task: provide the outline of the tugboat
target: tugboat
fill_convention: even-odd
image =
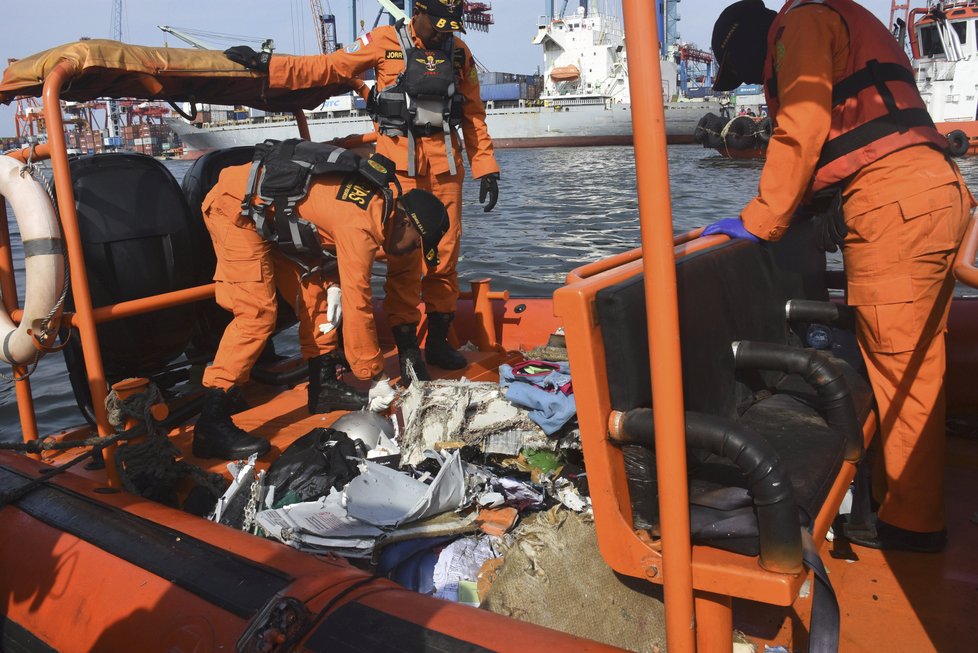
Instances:
[[[908,4],[900,4],[894,0],[891,10],[891,23],[902,42],[907,36],[907,25],[911,26],[909,33],[909,42],[918,88],[939,131],[948,138],[951,153],[956,157],[978,153],[978,96],[974,92],[978,79],[978,49],[976,45],[978,18],[978,1],[928,0],[926,7],[909,8]],[[902,19],[897,14],[899,9],[905,10]]]
[[[215,483],[232,481],[225,466],[193,458],[190,443],[195,397],[166,389],[193,349],[206,360],[207,349],[194,334],[208,328],[197,303],[212,299],[205,237],[191,207],[201,188],[184,194],[165,168],[148,156],[107,154],[68,159],[59,101],[122,97],[246,105],[294,113],[301,135],[309,137],[302,111],[342,89],[267,90],[259,76],[214,53],[87,40],[50,49],[8,66],[0,83],[0,102],[23,96],[43,97],[50,142],[1,156],[0,189],[15,210],[27,260],[27,297],[19,307],[7,214],[0,211],[0,281],[4,360],[13,366],[23,443],[6,443],[0,455],[0,589],[4,596],[0,649],[54,651],[604,651],[613,647],[411,591],[335,555],[313,555],[192,515],[190,486],[176,487],[177,509],[127,490],[121,461],[138,445],[156,441],[174,462],[193,464]],[[665,639],[670,651],[730,652],[735,627],[754,644],[818,651],[952,650],[978,638],[974,510],[978,439],[950,437],[948,551],[928,557],[846,549],[826,538],[877,427],[871,395],[853,364],[832,360],[842,374],[829,397],[819,379],[778,367],[779,353],[822,361],[793,335],[845,313],[840,302],[824,302],[834,281],[802,239],[783,238],[784,249],[691,232],[674,238],[660,80],[654,67],[632,85],[642,246],[574,269],[552,298],[515,298],[477,281],[458,309],[458,337],[478,344],[455,378],[496,381],[500,364],[523,361],[522,350],[564,327],[598,542],[597,556],[644,593],[660,593],[665,603],[665,633],[648,632],[649,641]],[[62,333],[75,349],[74,386],[93,423],[39,437],[29,373]],[[278,385],[245,389],[251,407],[234,418],[273,443],[265,467],[312,427],[335,424],[341,413],[305,418],[305,388],[283,374]],[[947,390],[949,413],[971,412],[978,403],[978,300],[960,298],[952,305]],[[655,60],[655,13],[644,0],[623,1],[632,62]],[[973,222],[955,266],[961,282],[978,287],[978,222]],[[53,201],[34,175],[33,164],[49,158],[54,180]],[[398,370],[392,342],[385,342],[389,373]],[[579,599],[585,609],[604,601],[594,592]],[[751,397],[754,406],[741,416],[737,399]],[[165,386],[153,391],[146,378],[122,379],[135,373]]]

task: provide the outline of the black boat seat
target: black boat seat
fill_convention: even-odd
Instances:
[[[789,298],[805,298],[803,284],[788,284],[768,247],[743,241],[732,241],[680,258],[676,265],[685,410],[720,417],[761,436],[771,446],[791,483],[801,526],[811,526],[847,456],[847,434],[829,427],[823,417],[825,405],[812,386],[799,375],[776,370],[738,369],[732,347],[733,342],[745,341],[800,348],[800,341],[785,319],[785,305]],[[652,406],[643,276],[637,276],[597,292],[596,310],[601,328],[612,409],[624,412]],[[723,506],[692,505],[693,542],[751,555],[758,554],[758,538],[742,523],[745,509],[750,517],[749,495],[743,494],[747,501]],[[747,479],[731,462],[699,449],[689,449],[688,456],[691,498],[724,488],[748,488]],[[637,495],[654,487],[654,479],[638,478],[655,472],[648,459],[633,451],[625,455],[630,490],[635,526],[657,530],[657,498]],[[844,361],[832,359],[844,373],[859,427],[869,418],[873,399],[868,384]],[[709,528],[709,520],[733,519],[728,527]]]
[[[199,238],[196,223],[176,180],[164,165],[150,156],[131,153],[107,153],[84,156],[71,160],[70,165],[80,231],[93,306],[98,307],[193,287],[200,283],[202,259],[210,246]],[[194,309],[190,304],[100,324],[97,328],[102,357],[108,383],[131,376],[150,376],[184,353],[191,338]],[[72,338],[65,349],[65,358],[77,403],[88,419],[92,417],[90,393],[79,338]],[[75,309],[69,293],[67,309]]]

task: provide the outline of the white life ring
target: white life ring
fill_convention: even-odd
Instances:
[[[25,164],[9,156],[0,155],[0,193],[9,203],[16,218],[24,249],[26,286],[24,312],[19,326],[15,324],[7,312],[0,307],[0,360],[12,365],[29,365],[40,353],[30,332],[38,333],[42,326],[42,322],[53,310],[64,288],[64,262],[60,228],[51,199],[41,184],[27,173],[20,174]],[[57,329],[58,314],[48,329]]]

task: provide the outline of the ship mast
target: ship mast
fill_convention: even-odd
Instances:
[[[117,148],[121,147],[121,120],[119,106],[116,100],[110,99],[106,103],[108,137],[104,144],[111,148]],[[110,29],[110,38],[122,42],[122,0],[113,0]]]

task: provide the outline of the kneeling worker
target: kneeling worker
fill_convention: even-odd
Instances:
[[[413,190],[395,199],[382,156],[367,160],[334,146],[296,141],[270,142],[258,146],[255,164],[225,168],[203,203],[204,220],[213,240],[218,261],[215,274],[217,303],[235,315],[223,336],[213,363],[204,373],[205,403],[194,431],[194,456],[232,459],[267,453],[270,443],[239,428],[232,422],[232,389],[248,380],[250,372],[276,325],[276,287],[297,311],[302,355],[310,364],[309,413],[362,409],[385,410],[394,398],[377,339],[370,285],[372,264],[380,248],[389,254],[402,255],[422,247],[429,264],[437,263],[437,245],[449,222],[443,204],[428,192]],[[310,254],[319,251],[325,242],[335,248],[341,292],[333,286],[327,291],[308,263]],[[344,316],[344,349],[356,378],[373,381],[368,395],[357,391],[337,378],[338,351],[337,325],[339,313]],[[294,158],[311,177],[306,195],[304,179],[296,189],[283,189],[282,179],[296,179],[288,172]]]

